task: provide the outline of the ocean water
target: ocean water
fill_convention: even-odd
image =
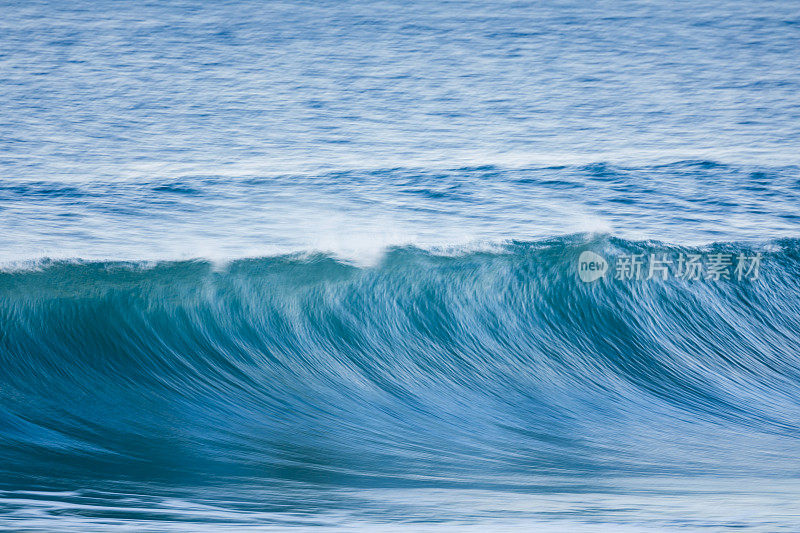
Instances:
[[[19,531],[789,531],[800,531],[800,236],[800,12],[793,2],[421,2],[0,2],[0,530]],[[585,251],[608,266],[600,280],[582,282]],[[703,274],[691,277],[681,270],[697,255]],[[714,258],[728,260],[724,274],[713,275]],[[642,259],[641,273],[622,268],[633,258]]]

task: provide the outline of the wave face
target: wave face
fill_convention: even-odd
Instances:
[[[35,269],[0,272],[0,511],[28,526],[99,528],[185,524],[191,530],[252,526],[293,526],[413,523],[464,528],[489,521],[495,527],[521,520],[603,527],[769,526],[769,520],[755,511],[766,506],[786,524],[800,525],[790,512],[800,466],[800,240],[784,239],[766,245],[759,280],[604,280],[586,285],[577,279],[576,258],[587,248],[611,258],[632,253],[755,253],[752,247],[724,243],[700,250],[613,238],[574,236],[539,242],[513,243],[495,249],[439,255],[416,248],[396,248],[373,267],[358,267],[321,254],[238,260],[223,267],[202,261],[155,263],[42,263]]]

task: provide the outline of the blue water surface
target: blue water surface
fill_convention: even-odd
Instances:
[[[247,530],[492,531],[799,530],[800,360],[800,14],[796,2],[352,1],[87,2],[0,0],[0,529],[15,531],[243,531]],[[603,281],[583,285],[576,276],[576,258],[587,248],[612,259],[629,254],[763,254],[759,279]]]

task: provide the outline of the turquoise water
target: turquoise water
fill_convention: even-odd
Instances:
[[[796,6],[763,2],[623,3],[395,2],[0,3],[0,529],[15,531],[260,531],[313,529],[383,531],[576,531],[715,530],[792,531],[799,530],[800,342],[800,75],[795,58],[800,27]],[[579,256],[588,249],[608,261],[609,273],[591,284],[578,278]],[[695,280],[678,275],[679,259],[700,255],[705,272]],[[617,266],[632,256],[644,260],[641,279],[622,276]],[[732,261],[725,277],[705,275],[719,253]],[[647,271],[654,258],[673,260],[666,280]],[[760,258],[757,272],[736,273],[738,258]]]

